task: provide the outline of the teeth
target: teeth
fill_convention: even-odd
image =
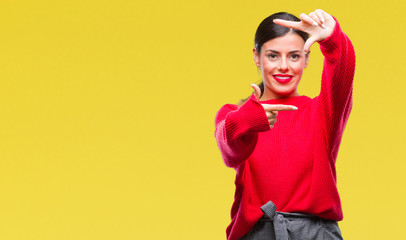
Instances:
[[[289,77],[275,76],[280,79],[289,79],[291,77]]]

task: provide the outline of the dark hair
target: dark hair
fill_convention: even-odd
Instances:
[[[280,12],[273,14],[263,20],[259,25],[256,31],[254,41],[257,52],[260,53],[263,44],[272,39],[286,35],[288,32],[292,31],[300,36],[305,42],[310,37],[307,33],[295,29],[291,29],[274,23],[273,20],[276,19],[281,19],[291,21],[295,21],[300,22],[301,20],[295,16],[289,13],[285,12]],[[261,94],[265,93],[264,92],[264,85],[262,81],[258,85],[261,90]],[[242,105],[248,98],[240,101],[239,105]]]

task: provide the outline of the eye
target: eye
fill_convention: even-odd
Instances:
[[[291,57],[291,59],[295,60],[299,60],[301,56],[298,54],[292,54]]]
[[[299,59],[300,57],[300,55],[298,54],[292,54],[291,58],[292,57],[294,59]]]
[[[267,55],[271,60],[274,60],[278,58],[279,57],[275,54],[272,53]]]

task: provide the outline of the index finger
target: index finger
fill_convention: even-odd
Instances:
[[[301,30],[300,26],[301,24],[301,22],[285,20],[281,19],[275,19],[272,21],[276,24],[289,28],[293,28],[299,30]]]
[[[262,104],[263,108],[267,111],[288,111],[297,110],[299,109],[295,106],[291,105],[275,104]]]

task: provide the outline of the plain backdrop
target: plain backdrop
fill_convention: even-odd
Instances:
[[[0,239],[76,240],[137,239],[225,239],[225,229],[230,221],[230,209],[233,201],[235,171],[224,166],[214,138],[214,117],[219,108],[225,103],[235,103],[251,94],[250,83],[259,83],[260,79],[252,55],[254,33],[261,20],[277,11],[287,11],[297,15],[320,8],[335,16],[355,47],[357,59],[354,87],[354,104],[337,159],[338,185],[342,200],[344,219],[340,224],[345,239],[399,239],[404,232],[406,151],[405,44],[404,2],[400,0],[340,1],[327,0],[301,1],[217,1],[77,0],[62,1],[40,0],[0,1]],[[319,93],[323,59],[317,43],[312,48],[309,67],[305,70],[298,93],[313,97]]]

